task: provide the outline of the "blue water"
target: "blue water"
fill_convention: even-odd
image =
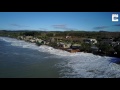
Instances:
[[[61,61],[61,59],[57,58],[56,58],[53,56],[49,54],[42,52],[40,52],[35,50],[24,48],[12,46],[10,43],[4,41],[0,41],[0,78],[56,78],[60,77],[59,72],[59,70],[55,65]]]

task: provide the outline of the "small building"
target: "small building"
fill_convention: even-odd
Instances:
[[[111,39],[107,38],[109,39],[102,39],[102,41],[100,43],[110,44],[109,45],[113,42],[113,39],[109,38]]]
[[[35,41],[39,43],[40,43],[44,40],[40,39],[36,39]]]
[[[120,41],[116,41],[117,45],[120,45]]]
[[[65,44],[64,43],[63,48],[70,48],[71,44]]]
[[[48,45],[51,43],[48,41],[46,41],[45,44]]]
[[[70,48],[71,44],[69,43],[58,42],[58,44],[57,42],[58,47],[63,48]]]
[[[82,44],[73,44],[73,46],[72,44],[70,48],[73,49],[80,49],[81,45]]]
[[[26,36],[25,39],[26,41],[30,41],[28,40],[33,39],[33,36]]]
[[[66,39],[71,38],[71,36],[66,36]]]
[[[116,47],[114,46],[120,45],[120,42],[118,41],[114,42],[111,42],[111,46]]]
[[[97,40],[95,39],[84,39],[84,42],[87,43],[92,44],[96,44],[97,42]]]
[[[21,40],[25,39],[24,38],[24,36],[18,36],[17,38]]]
[[[94,53],[99,51],[99,48],[95,46],[92,46],[90,50],[92,50],[90,51]]]
[[[50,42],[54,43],[55,42],[55,38],[51,38]]]
[[[30,38],[30,42],[35,43],[36,41],[37,40],[31,39]]]

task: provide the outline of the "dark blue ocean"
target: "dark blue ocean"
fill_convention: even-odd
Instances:
[[[39,51],[26,48],[19,47],[15,46],[12,46],[9,42],[1,41],[0,39],[0,78],[56,78],[60,77],[59,70],[61,69],[59,69],[55,66],[57,63],[61,62],[61,59],[57,58],[53,57],[55,56],[52,57],[52,55],[42,52],[39,52]]]
[[[120,78],[120,65],[117,64],[111,61],[115,60],[119,60],[119,58],[109,57],[103,57],[94,55],[90,53],[85,53],[81,52],[77,53],[71,53],[64,51],[55,49],[51,47],[47,46],[44,45],[39,47],[37,46],[33,43],[26,42],[24,41],[11,38],[4,37],[0,37],[0,78],[82,78]]]

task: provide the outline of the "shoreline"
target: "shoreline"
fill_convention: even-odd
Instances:
[[[73,52],[72,51],[69,51],[70,48],[59,48],[59,47],[53,47],[49,45],[45,45],[43,44],[45,46],[47,46],[47,47],[52,47],[53,48],[59,50],[65,51],[68,52],[69,54],[73,54],[78,52],[82,52],[82,53],[89,53],[95,55],[101,56],[103,57],[106,56],[106,57],[120,58],[120,57],[112,56],[111,55],[104,55],[104,54],[92,53],[92,52],[77,51],[77,50],[74,51],[73,49]],[[14,38],[14,37],[7,37],[7,38],[12,38],[12,39],[20,40],[20,39],[17,38]],[[33,43],[29,41],[21,40],[21,41],[28,42],[28,43]],[[42,46],[42,45],[37,45],[36,43],[34,43],[36,46]],[[0,37],[3,37],[3,36],[0,36]],[[5,37],[6,37],[6,36]],[[72,50],[72,49],[71,50]]]
[[[48,64],[46,64],[46,63],[50,63],[55,61],[54,60],[56,61],[56,58],[59,59],[60,62],[53,64],[53,65],[57,66],[58,69],[59,67],[60,72],[59,70],[59,75],[64,78],[65,77],[75,77],[73,78],[77,77],[79,78],[80,77],[97,77],[95,78],[104,77],[118,77],[120,71],[119,70],[120,67],[119,64],[113,63],[115,60],[113,62],[109,60],[113,60],[114,58],[105,57],[97,56],[94,55],[89,53],[88,54],[86,53],[75,53],[77,54],[71,53],[69,55],[69,51],[68,54],[66,51],[54,50],[53,48],[49,48],[50,46],[45,45],[46,46],[45,49],[43,44],[43,47],[41,44],[42,49],[41,48],[40,50],[38,46],[37,45],[36,51],[38,50],[42,51],[43,48],[44,51],[43,51],[44,56],[45,60],[48,60],[45,64],[44,62],[37,65],[40,69],[39,65],[43,66],[43,70],[44,68],[44,66],[48,66]],[[13,43],[12,45],[16,44],[21,46],[20,48],[22,48],[22,44],[23,45],[28,45],[28,49],[29,47],[29,46],[33,48],[35,48],[30,45],[32,45],[36,46],[36,45],[28,43],[28,44],[25,43],[24,40],[11,39],[7,38],[1,38],[0,40],[4,39],[5,40],[9,42],[10,43],[6,43],[10,45],[12,43]],[[34,62],[35,57],[33,57],[32,61]],[[40,55],[41,57],[41,53],[36,54],[39,56]],[[40,56],[37,61],[41,60]],[[115,76],[111,76],[113,75],[113,72]],[[52,53],[48,54],[47,54],[48,53],[50,52]],[[41,70],[37,69],[38,70],[37,72]],[[26,48],[24,48],[25,50],[26,52]],[[48,69],[49,71],[49,67],[47,67]],[[29,54],[30,55],[32,54],[33,53]],[[48,55],[46,57],[46,54]],[[33,52],[35,51],[30,51]],[[46,52],[44,53],[45,50]],[[29,61],[28,59],[27,62]],[[52,64],[49,64],[49,66],[50,65]],[[115,72],[117,71],[118,73]],[[44,64],[46,65],[42,65]],[[46,50],[47,49],[49,50]],[[61,55],[63,56],[60,56]],[[30,56],[29,57],[31,58]],[[34,71],[33,72],[34,74]]]

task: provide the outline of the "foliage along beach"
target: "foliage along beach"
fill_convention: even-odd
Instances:
[[[101,31],[97,32],[79,31],[72,31],[74,30],[68,31],[35,31],[13,31],[1,30],[0,32],[0,36],[15,38],[21,40],[25,40],[23,41],[34,43],[39,46],[42,45],[47,45],[57,49],[61,49],[72,53],[79,52],[85,52],[92,53],[97,55],[106,56],[116,57],[120,57],[120,32],[113,32]]]

